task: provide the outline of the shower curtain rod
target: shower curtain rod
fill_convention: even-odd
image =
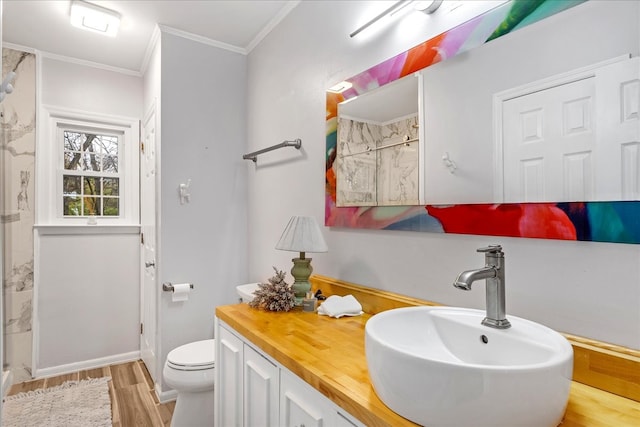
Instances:
[[[300,150],[302,142],[299,138],[292,141],[283,141],[282,143],[278,144],[250,153],[243,155],[243,159],[247,160],[251,160],[256,164],[258,155],[271,151],[281,148],[290,146]]]
[[[357,155],[369,153],[388,148],[401,145],[408,145],[413,142],[419,141],[419,138],[414,138],[412,139],[408,139],[401,142],[394,143],[374,148],[369,148],[360,152],[352,153],[341,155],[341,158],[343,158]]]

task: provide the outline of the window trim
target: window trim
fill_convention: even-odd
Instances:
[[[96,217],[98,226],[129,225],[139,225],[139,119],[127,117],[88,112],[47,105],[42,105],[39,126],[43,132],[39,132],[36,161],[36,197],[37,201],[36,222],[37,226],[52,225],[96,227],[88,224],[86,216],[73,217],[63,216],[62,205],[62,186],[64,141],[60,137],[64,128],[100,130],[122,134],[121,149],[118,155],[120,182],[120,217]]]

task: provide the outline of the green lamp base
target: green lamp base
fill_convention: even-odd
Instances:
[[[305,297],[307,292],[311,290],[311,285],[308,280],[313,270],[311,263],[312,258],[295,258],[291,260],[294,264],[291,273],[294,278],[294,283],[291,285],[295,295],[296,306],[302,306],[302,301]]]

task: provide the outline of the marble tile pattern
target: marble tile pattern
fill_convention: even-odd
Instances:
[[[13,83],[14,91],[0,103],[0,157],[1,173],[0,196],[0,222],[3,228],[3,248],[2,252],[3,274],[2,280],[4,304],[4,370],[10,369],[13,374],[13,381],[18,382],[30,379],[32,370],[32,319],[34,250],[33,239],[34,212],[33,207],[34,195],[35,139],[35,92],[36,88],[35,73],[35,54],[4,48],[2,52],[2,76],[6,76],[9,71],[17,73]]]
[[[377,201],[376,188],[376,151],[370,152],[371,149],[376,147],[378,143],[382,138],[379,125],[350,119],[338,118],[338,146],[336,162],[337,166],[336,198],[338,206],[367,206],[376,205]]]
[[[408,205],[419,204],[419,149],[418,141],[386,148],[377,151],[377,187],[378,205],[382,206],[395,205]],[[404,141],[418,139],[418,116],[409,117],[387,124],[381,127],[382,138],[378,146],[385,146]]]
[[[337,129],[337,167],[336,200],[337,206],[357,206],[410,205],[419,203],[419,150],[417,141],[411,143],[382,148],[388,145],[418,138],[418,114],[385,123],[371,123],[349,118],[339,118]]]

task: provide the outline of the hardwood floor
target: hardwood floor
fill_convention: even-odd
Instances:
[[[112,417],[113,427],[160,427],[169,426],[175,405],[175,401],[164,404],[159,403],[155,394],[151,378],[142,360],[128,363],[114,365],[67,374],[49,378],[34,380],[13,385],[7,395],[12,395],[21,392],[51,387],[61,384],[66,381],[109,376],[113,379],[108,383],[112,407]]]

